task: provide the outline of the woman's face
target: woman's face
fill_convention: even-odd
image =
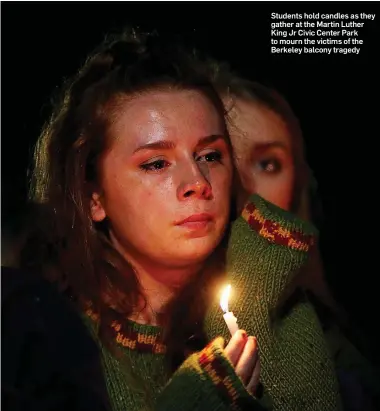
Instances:
[[[284,209],[289,210],[292,202],[295,174],[291,143],[291,136],[285,123],[279,115],[259,103],[237,100],[231,113],[230,134],[238,171],[243,189],[238,194],[239,207],[246,199],[248,194],[256,193],[268,201]]]
[[[117,247],[134,260],[173,267],[185,267],[190,264],[202,262],[216,247],[221,239],[228,221],[232,172],[232,166],[223,119],[209,100],[197,91],[151,91],[122,102],[119,106],[120,111],[109,129],[110,147],[100,160],[100,191],[94,194],[91,208],[93,220],[98,222],[108,217],[111,237]]]

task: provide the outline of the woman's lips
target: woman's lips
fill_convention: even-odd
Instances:
[[[198,229],[202,229],[206,227],[213,221],[213,216],[210,214],[206,213],[202,213],[200,214],[195,214],[188,217],[176,223],[177,226],[180,226],[185,228],[197,230]]]

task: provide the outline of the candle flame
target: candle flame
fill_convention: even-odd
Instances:
[[[229,283],[224,289],[222,293],[220,301],[220,305],[225,314],[226,313],[229,311],[228,306],[228,302],[230,294],[231,289],[231,285]]]

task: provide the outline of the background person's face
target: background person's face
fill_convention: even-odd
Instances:
[[[109,131],[111,147],[104,155],[100,164],[100,196],[93,194],[92,214],[94,221],[100,221],[107,216],[110,223],[111,236],[115,244],[135,260],[180,267],[201,262],[214,250],[223,236],[229,215],[232,164],[228,145],[226,141],[224,121],[210,101],[200,93],[193,91],[153,91],[123,102],[120,106],[120,112]]]
[[[230,134],[238,171],[243,188],[237,196],[240,208],[249,194],[256,193],[265,199],[282,208],[289,210],[292,204],[295,175],[294,164],[292,156],[291,136],[285,123],[279,115],[264,106],[251,102],[238,100],[231,113],[231,119]]]

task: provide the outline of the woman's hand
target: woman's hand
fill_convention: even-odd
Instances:
[[[247,336],[246,332],[242,330],[238,330],[232,337],[225,349],[226,356],[230,361],[235,369],[236,374],[238,375],[243,382],[248,392],[254,396],[259,383],[260,371],[260,364],[258,352],[258,347],[256,338],[251,336]]]

